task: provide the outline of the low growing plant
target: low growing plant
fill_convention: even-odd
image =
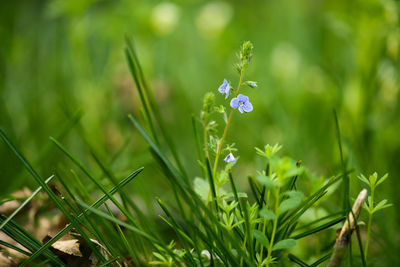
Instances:
[[[193,116],[192,123],[199,157],[198,162],[202,171],[197,177],[188,177],[173,141],[169,135],[153,95],[145,79],[132,43],[127,39],[126,54],[130,70],[143,105],[144,127],[133,115],[128,117],[147,142],[153,155],[166,179],[170,182],[176,205],[167,204],[161,199],[156,200],[163,211],[162,220],[174,232],[175,240],[166,240],[157,227],[139,208],[123,188],[128,183],[141,172],[141,167],[120,182],[96,154],[90,143],[86,142],[96,163],[112,186],[107,186],[55,138],[50,139],[104,195],[94,202],[90,190],[80,182],[80,178],[74,170],[70,173],[62,171],[56,173],[59,183],[53,191],[47,184],[54,176],[45,181],[11,142],[1,130],[1,137],[41,186],[34,194],[43,189],[70,223],[57,234],[51,237],[43,243],[24,230],[12,219],[20,209],[7,218],[3,215],[0,220],[0,229],[25,248],[24,252],[28,257],[21,265],[26,266],[36,259],[56,265],[66,264],[54,254],[54,244],[73,229],[81,242],[88,245],[97,264],[133,266],[144,265],[181,266],[264,266],[281,265],[289,260],[301,266],[317,266],[330,258],[335,240],[334,231],[329,230],[343,222],[349,217],[350,208],[336,208],[320,216],[324,198],[335,192],[341,180],[346,188],[343,200],[349,201],[348,178],[352,171],[343,167],[343,172],[328,179],[316,178],[298,161],[278,154],[282,146],[278,144],[255,148],[254,153],[263,159],[263,168],[247,175],[250,192],[240,192],[235,181],[244,177],[235,177],[233,171],[240,162],[240,152],[235,147],[235,143],[226,143],[232,119],[245,119],[248,112],[257,112],[257,107],[252,105],[250,88],[258,89],[258,83],[247,79],[245,74],[253,56],[253,46],[251,42],[244,42],[240,50],[235,68],[239,78],[236,87],[225,79],[218,89],[205,95],[199,117]],[[371,194],[365,207],[369,214],[364,252],[358,226],[356,228],[360,253],[356,255],[349,249],[349,257],[361,258],[360,262],[365,266],[373,213],[389,206],[384,200],[374,205],[374,189],[383,182],[387,176],[378,179],[375,173],[368,180],[362,174],[358,178],[369,186]],[[296,251],[304,253],[298,245],[304,238],[313,243],[321,241],[322,245],[315,254],[313,263],[309,264],[295,256]],[[116,217],[110,207],[111,201],[126,219]],[[322,242],[316,235],[328,231]],[[11,244],[2,241],[2,245],[18,249]],[[98,243],[104,244],[104,248],[99,248]],[[222,121],[224,125],[218,125],[217,121]],[[31,196],[21,207],[31,200]],[[72,179],[67,181],[68,174]],[[224,104],[216,104],[221,100]]]

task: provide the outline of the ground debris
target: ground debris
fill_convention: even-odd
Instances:
[[[6,252],[2,251],[0,251],[0,267],[9,267],[18,266],[17,262],[15,262],[11,256]]]
[[[50,248],[57,256],[69,266],[96,266],[101,263],[100,259],[97,256],[79,234],[71,232],[62,240],[57,240]],[[90,239],[106,260],[110,260],[110,254],[107,249],[96,240],[94,239]],[[45,243],[52,238],[50,236],[46,236],[43,240],[43,243]]]

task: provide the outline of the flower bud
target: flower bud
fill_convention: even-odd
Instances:
[[[209,92],[204,96],[203,103],[203,112],[207,114],[211,112],[213,108],[215,99],[215,95],[211,92]]]

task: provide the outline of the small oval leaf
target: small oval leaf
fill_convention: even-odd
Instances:
[[[264,175],[257,175],[256,178],[258,181],[268,189],[274,191],[277,185],[276,184],[271,178]]]
[[[286,239],[278,242],[274,245],[272,249],[273,251],[277,250],[288,249],[294,247],[296,245],[296,241],[293,239]]]
[[[291,209],[296,207],[301,203],[301,199],[299,198],[290,198],[283,201],[282,202],[279,206],[279,214],[281,214]]]
[[[268,220],[272,220],[276,219],[277,216],[275,215],[273,211],[263,208],[263,209],[259,211],[259,215],[264,218]]]
[[[265,247],[269,247],[269,241],[267,237],[260,231],[257,230],[253,230],[253,235],[258,242]]]

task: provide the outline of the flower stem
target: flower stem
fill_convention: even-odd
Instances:
[[[222,147],[223,143],[227,133],[228,128],[230,124],[234,109],[232,108],[230,112],[230,114],[222,136],[218,146],[215,160],[213,170],[213,174],[215,177],[217,166],[218,166],[218,162]]]
[[[217,148],[216,156],[213,169],[213,175],[215,176],[218,165],[219,158],[221,153],[222,147],[230,124],[234,110],[232,107],[226,124],[224,130],[223,134]],[[235,98],[238,95],[242,84],[243,74],[243,67],[240,72],[240,75],[238,87],[235,93]]]

